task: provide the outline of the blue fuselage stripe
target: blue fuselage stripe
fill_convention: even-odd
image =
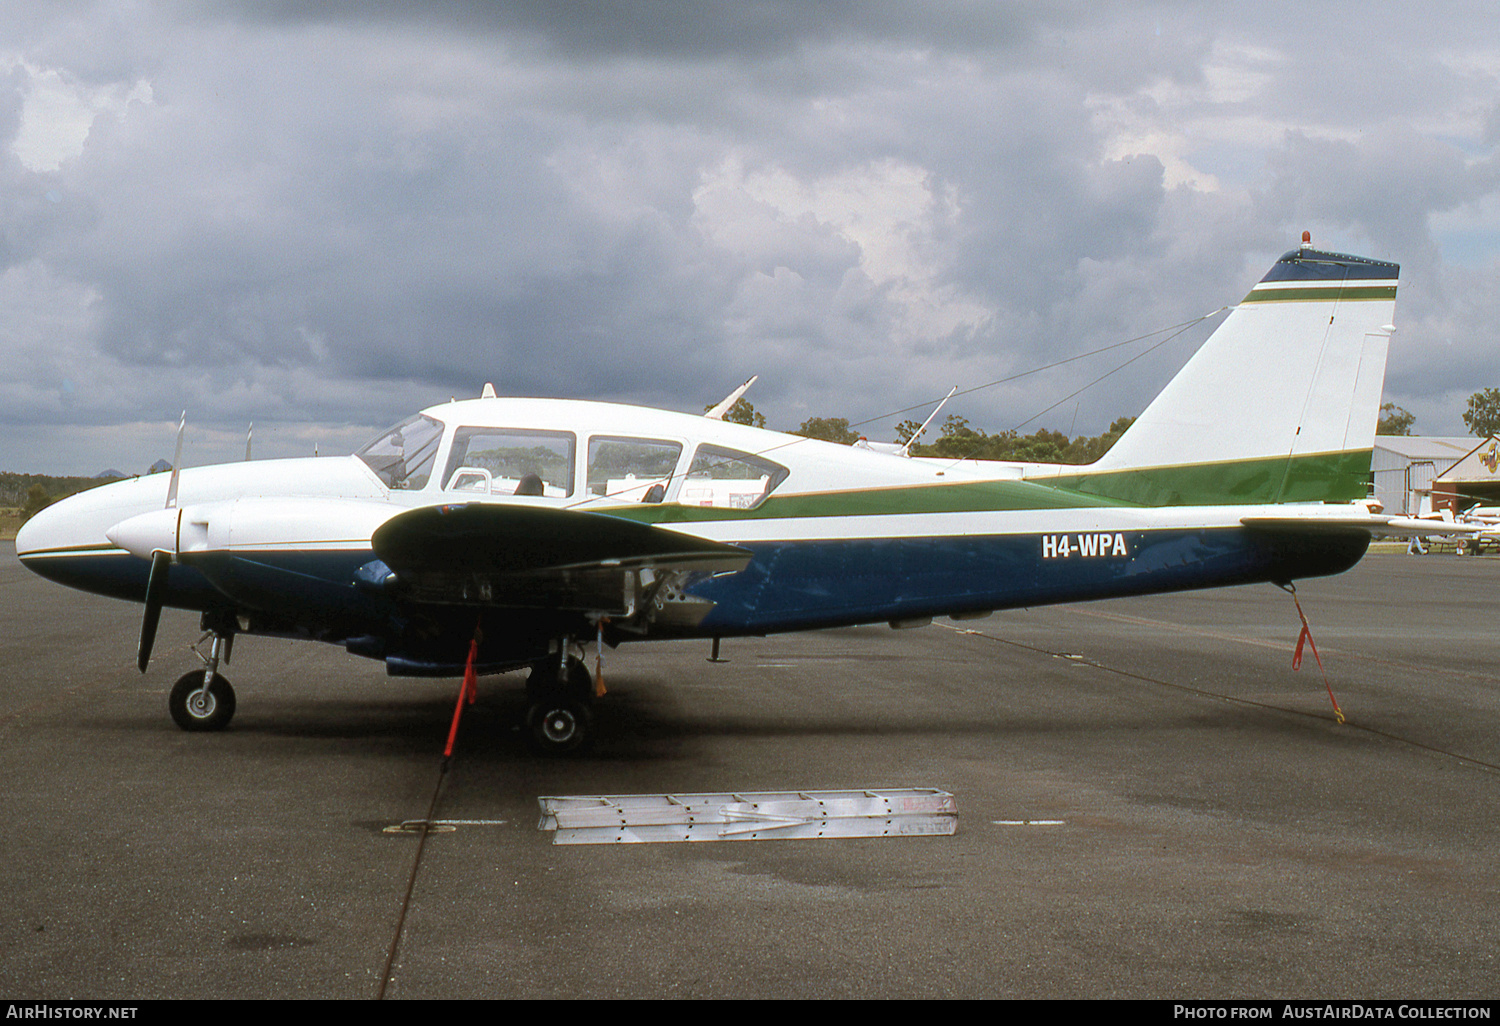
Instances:
[[[755,634],[1268,581],[1281,581],[1341,572],[1359,560],[1369,543],[1365,532],[1283,533],[1228,527],[1089,534],[955,536],[753,542],[744,544],[755,556],[743,571],[695,579],[686,591],[715,605],[691,635]],[[394,606],[370,606],[351,584],[356,569],[375,558],[372,551],[257,551],[252,563],[287,574],[279,603],[302,619],[323,607],[350,632],[386,632],[390,626],[371,613]],[[149,563],[136,558],[91,553],[27,560],[30,567],[44,576],[77,588],[138,601],[143,598]],[[167,605],[190,609],[231,608],[237,604],[209,580],[232,584],[223,567],[173,566]],[[426,607],[428,615],[468,622],[474,614],[465,606]],[[330,587],[351,592],[347,604],[328,603]],[[295,594],[298,577],[306,582],[306,595]]]
[[[1340,572],[1357,562],[1369,543],[1363,532],[1312,537],[1226,528],[1091,534],[882,539],[748,544],[757,556],[744,571],[702,581],[688,591],[717,604],[698,628],[700,634],[756,633],[1058,603],[1315,576]]]

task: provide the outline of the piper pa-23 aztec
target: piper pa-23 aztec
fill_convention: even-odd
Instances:
[[[137,661],[145,672],[162,607],[198,610],[212,642],[206,664],[179,679],[168,703],[175,722],[188,731],[222,729],[234,712],[234,692],[217,671],[237,633],[324,641],[384,662],[390,675],[451,676],[529,668],[527,730],[542,751],[570,751],[589,735],[595,691],[581,646],[667,638],[725,638],[883,622],[902,627],[942,615],[965,619],[1002,609],[1342,573],[1362,557],[1373,534],[1408,534],[1414,523],[1372,513],[1364,500],[1397,288],[1398,265],[1314,250],[1305,242],[1279,259],[1105,456],[1090,466],[932,460],[812,440],[696,415],[587,401],[485,397],[434,406],[390,429],[351,456],[246,462],[187,469],[102,486],[59,502],[30,519],[17,538],[18,557],[34,572],[70,587],[145,604]]]

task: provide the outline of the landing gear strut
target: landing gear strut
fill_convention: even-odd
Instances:
[[[209,656],[203,657],[206,669],[185,674],[174,684],[169,695],[169,710],[174,721],[182,730],[194,732],[223,730],[234,716],[236,704],[234,692],[228,680],[216,673],[221,659],[227,661],[232,635],[215,633]]]
[[[592,677],[580,658],[567,656],[568,644],[560,644],[558,656],[534,664],[527,682],[527,703],[526,726],[532,747],[543,755],[562,755],[578,750],[587,744],[591,736],[594,687]]]

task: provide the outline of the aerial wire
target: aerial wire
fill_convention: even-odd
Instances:
[[[1174,340],[1198,323],[1220,312],[1215,311],[1195,321],[1179,327],[1171,334],[1085,385],[1012,428],[1016,430],[1031,423],[1057,407],[1078,396],[1083,392],[1168,343]]]
[[[1127,366],[1177,338],[1199,324],[1234,308],[1223,306],[1193,319],[1155,330],[1087,352],[1079,354],[967,388],[954,390],[944,399],[933,399],[851,423],[850,429],[884,421],[914,411],[926,408],[934,403],[975,393],[1134,344],[1164,333],[1170,333],[1155,344],[1016,426],[1022,427]],[[801,437],[758,451],[756,455],[763,455],[805,440]]]
[[[1011,429],[1018,430],[1126,367],[1170,342],[1205,321],[1233,309],[1233,305],[1226,305],[1197,317],[1082,353],[964,389],[954,387],[944,398],[928,400],[848,424],[851,429],[881,422],[955,398],[975,393],[1125,347],[1165,333],[1165,337],[1140,353],[1054,403]],[[811,439],[804,436],[799,436],[757,451],[753,454],[762,456]],[[588,502],[587,497],[564,507],[571,508]],[[954,465],[970,457],[965,455],[954,458]]]
[[[1225,306],[1193,319],[1153,331],[1090,351],[954,392],[953,397],[960,397],[1095,356],[1139,342],[1165,332],[1172,333],[1131,360],[1114,369],[1119,370],[1195,326],[1232,308]],[[884,414],[850,425],[852,427],[862,426],[926,407],[939,400],[929,400],[909,407]],[[1087,385],[1085,389],[1107,376],[1106,374]],[[1076,396],[1076,392],[1053,406]]]

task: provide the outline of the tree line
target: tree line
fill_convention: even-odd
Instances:
[[[992,435],[973,427],[965,417],[949,414],[935,438],[930,435],[911,447],[912,455],[1042,463],[1089,464],[1100,458],[1135,420],[1134,416],[1118,418],[1098,437],[1079,436],[1071,439],[1061,432],[1042,429],[1025,436],[1012,429]],[[1472,434],[1482,439],[1500,434],[1500,388],[1489,388],[1472,394],[1462,418]],[[845,418],[812,417],[790,434],[853,445],[860,437]],[[1415,415],[1391,402],[1382,406],[1375,434],[1410,436],[1416,421]],[[726,420],[765,428],[765,417],[755,411],[753,405],[743,398],[726,415]],[[896,428],[899,440],[905,444],[922,425],[909,419]]]
[[[121,479],[116,477],[55,476],[48,475],[0,472],[0,508],[18,509],[22,518],[26,519],[46,506],[60,499],[95,486]]]
[[[1089,464],[1101,457],[1134,421],[1134,417],[1118,417],[1102,435],[1094,437],[1080,435],[1071,439],[1061,432],[1041,429],[1027,436],[1010,429],[992,435],[975,427],[964,416],[949,414],[934,436],[930,430],[910,448],[911,455],[955,459],[960,458],[1043,463]],[[805,421],[789,434],[850,445],[861,438],[845,417],[814,417]],[[754,410],[753,404],[742,398],[724,415],[727,421],[766,428],[765,416]],[[908,420],[898,425],[896,431],[899,441],[906,444],[922,428],[919,422]]]
[[[1487,438],[1500,434],[1500,388],[1491,387],[1472,394],[1468,401],[1468,409],[1461,415],[1472,436]],[[1392,403],[1384,403],[1381,408],[1376,434],[1381,435],[1410,436],[1416,417],[1408,411]]]

